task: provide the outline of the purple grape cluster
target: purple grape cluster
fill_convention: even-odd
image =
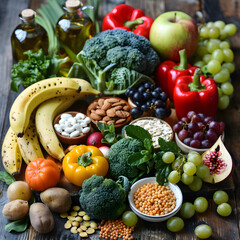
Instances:
[[[214,118],[209,116],[205,116],[204,114],[200,113],[196,113],[193,111],[189,111],[186,117],[184,117],[173,126],[173,129],[175,133],[177,133],[178,138],[185,144],[191,147],[201,149],[205,149],[209,148],[216,142],[220,135],[222,135],[225,128],[225,126],[224,122],[220,122],[214,121]]]
[[[167,105],[168,95],[164,92],[161,91],[163,90],[159,87],[155,87],[155,85],[149,82],[145,82],[137,87],[127,89],[125,93],[126,96],[129,97],[136,106],[136,107],[132,108],[130,112],[133,118],[137,118],[139,117],[145,112],[149,111],[150,109],[154,109],[155,111],[155,116],[158,118],[162,119],[167,117],[171,114],[171,110]]]

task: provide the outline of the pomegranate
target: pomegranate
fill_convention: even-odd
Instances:
[[[102,146],[105,146],[105,144],[100,141],[104,138],[104,137],[102,133],[100,132],[95,132],[91,134],[90,134],[87,139],[87,142],[86,142],[88,146],[94,146],[98,148]]]
[[[202,158],[203,164],[207,166],[210,170],[210,175],[204,179],[202,179],[206,182],[213,183],[217,183],[222,181],[228,177],[232,171],[232,168],[233,164],[231,156],[225,147],[222,141],[220,136],[218,140],[216,142],[209,150],[204,153],[203,152]]]

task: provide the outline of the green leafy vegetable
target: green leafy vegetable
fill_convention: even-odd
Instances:
[[[59,69],[60,65],[68,61],[68,58],[60,59],[56,55],[53,57],[48,56],[44,55],[43,50],[41,49],[37,52],[32,52],[32,50],[29,50],[24,53],[28,56],[28,59],[23,61],[23,60],[18,61],[18,63],[13,65],[11,72],[11,80],[12,78],[11,86],[11,90],[17,92],[19,91],[19,86],[22,85],[25,87],[27,87],[41,80],[51,77],[57,76],[58,74]]]
[[[5,230],[9,232],[14,231],[19,232],[23,232],[27,229],[29,221],[29,217],[27,214],[23,219],[17,220],[9,223],[5,225]]]
[[[125,129],[127,136],[137,139],[141,140],[142,142],[146,139],[150,140],[151,141],[152,139],[151,134],[146,130],[139,126],[131,125],[130,125],[125,128]]]
[[[153,81],[151,77],[160,62],[159,58],[155,50],[151,46],[150,42],[146,38],[122,29],[115,29],[101,32],[95,36],[87,40],[83,48],[77,56],[78,62],[73,65],[68,74],[69,77],[80,77],[74,74],[80,73],[84,71],[87,78],[91,83],[92,86],[106,95],[114,95],[123,94],[127,88],[131,87],[142,81]]]
[[[4,171],[0,171],[0,180],[4,182],[8,185],[9,185],[17,180],[7,172]]]
[[[121,139],[121,135],[120,134],[116,134],[114,125],[113,123],[109,124],[110,125],[104,123],[98,122],[97,125],[98,128],[101,132],[104,137],[102,140],[102,143],[107,143],[105,144],[111,145],[115,143],[119,140]]]
[[[168,152],[169,151],[174,153],[177,154],[181,152],[181,150],[177,145],[175,142],[171,141],[167,141],[160,137],[158,138],[158,142],[160,146],[160,150],[166,152]]]

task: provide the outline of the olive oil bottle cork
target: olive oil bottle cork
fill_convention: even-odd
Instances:
[[[61,46],[59,54],[62,57],[69,55],[70,59],[72,55],[68,53],[71,52],[77,55],[81,51],[87,39],[91,38],[95,34],[94,25],[90,18],[85,14],[82,10],[83,5],[81,1],[77,0],[67,0],[65,3],[65,13],[61,16],[56,25],[56,34]]]
[[[39,49],[43,49],[44,54],[48,54],[48,39],[46,31],[39,25],[35,22],[36,12],[31,9],[24,9],[19,15],[21,22],[14,30],[11,36],[12,53],[14,62],[27,59],[27,55],[23,53],[31,49],[33,52],[37,52]]]

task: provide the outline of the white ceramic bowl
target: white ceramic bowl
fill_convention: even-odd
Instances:
[[[134,195],[138,188],[148,183],[156,183],[156,178],[154,177],[150,177],[148,178],[144,178],[140,180],[133,184],[129,193],[128,198],[130,207],[132,211],[142,219],[151,222],[160,222],[164,221],[173,216],[180,210],[182,204],[183,198],[182,192],[178,186],[174,184],[168,183],[168,185],[173,192],[176,198],[176,206],[173,210],[173,211],[165,215],[161,216],[158,215],[154,216],[148,215],[143,213],[137,209],[134,203]]]
[[[191,151],[195,151],[199,153],[199,154],[203,154],[204,152],[208,150],[209,149],[201,149],[193,148],[183,143],[178,137],[176,133],[175,134],[175,139],[176,143],[179,147],[184,153],[189,153]],[[222,138],[222,142],[224,139],[224,133],[223,131]]]

